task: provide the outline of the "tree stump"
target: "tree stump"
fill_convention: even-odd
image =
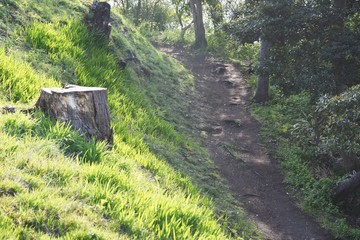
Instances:
[[[70,122],[73,128],[84,134],[87,139],[89,139],[94,136],[98,139],[106,141],[110,144],[113,144],[113,132],[110,126],[110,114],[107,99],[107,88],[85,87],[73,85],[69,85],[63,89],[59,88],[43,88],[40,96],[36,104],[36,107],[40,108],[45,114],[56,120],[63,122]]]
[[[351,194],[352,194],[357,191],[360,187],[360,171],[356,173],[351,177],[338,184],[334,189],[333,194],[333,199],[335,203],[338,203],[345,200]]]
[[[97,31],[103,36],[104,36],[108,39],[109,39],[111,30],[110,19],[111,6],[109,3],[105,2],[99,2],[96,0],[94,0],[90,10],[91,11],[93,16],[92,17],[90,24],[90,28]]]

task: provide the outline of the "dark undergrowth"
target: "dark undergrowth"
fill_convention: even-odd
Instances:
[[[360,239],[360,232],[358,227],[349,220],[350,215],[347,215],[344,209],[334,204],[332,198],[333,190],[336,184],[343,180],[345,176],[336,174],[336,166],[328,159],[320,159],[316,147],[309,142],[309,139],[305,139],[306,134],[303,128],[299,131],[299,124],[305,121],[306,117],[313,113],[315,106],[310,104],[310,96],[306,93],[288,96],[283,96],[280,90],[273,86],[270,91],[272,98],[268,103],[264,105],[254,104],[252,108],[255,116],[262,124],[262,136],[268,141],[270,149],[273,149],[271,155],[279,160],[285,176],[285,181],[292,190],[296,198],[304,210],[310,213],[327,229],[333,232],[334,235],[340,239]],[[253,87],[256,76],[252,76],[250,83]],[[352,211],[356,210],[352,207]]]

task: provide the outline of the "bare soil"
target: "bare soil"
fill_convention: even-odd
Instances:
[[[269,157],[267,150],[259,135],[260,125],[253,117],[248,108],[250,97],[245,80],[240,71],[231,64],[217,60],[205,54],[193,52],[179,47],[162,47],[161,50],[167,53],[184,64],[193,74],[196,80],[196,89],[197,95],[191,111],[194,117],[193,121],[198,131],[203,137],[203,143],[210,153],[211,157],[218,167],[219,174],[227,181],[234,196],[243,206],[250,218],[258,228],[265,239],[275,240],[279,239],[294,240],[330,240],[335,238],[325,230],[310,216],[297,207],[283,182],[283,176],[279,168],[277,161]]]

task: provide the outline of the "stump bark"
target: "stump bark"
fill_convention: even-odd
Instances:
[[[333,199],[335,203],[338,203],[347,199],[349,195],[357,191],[360,187],[360,171],[359,171],[350,178],[349,178],[338,184],[335,188],[333,192]]]
[[[95,136],[97,139],[106,141],[112,145],[113,143],[113,132],[110,126],[110,114],[107,99],[107,88],[85,87],[73,85],[69,85],[64,88],[46,88],[42,89],[41,94],[36,104],[36,107],[40,108],[45,114],[56,120],[63,122],[69,122],[73,128],[83,133],[87,139]]]
[[[99,33],[109,39],[111,31],[110,19],[111,7],[109,3],[105,2],[99,2],[95,0],[92,5],[90,11],[91,11],[93,15],[90,25],[91,29],[98,31]]]

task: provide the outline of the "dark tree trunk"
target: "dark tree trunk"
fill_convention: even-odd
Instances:
[[[190,4],[192,12],[194,22],[195,40],[194,47],[197,48],[203,48],[207,47],[207,43],[205,35],[205,30],[203,20],[202,0],[190,0]]]
[[[113,144],[113,133],[110,127],[110,114],[107,101],[107,88],[84,87],[69,85],[65,89],[55,88],[46,88],[42,89],[41,94],[36,104],[36,107],[40,108],[42,111],[53,119],[63,122],[69,122],[73,128],[80,131],[88,138],[95,137],[101,140],[107,141],[109,144]]]
[[[347,5],[347,1],[345,0],[333,0],[333,6],[338,10],[338,14],[339,14],[336,20],[336,23],[333,27],[335,33],[334,35],[335,39],[332,41],[337,41],[337,39],[336,38],[342,34],[344,30],[344,26],[345,22],[344,13],[345,10]],[[341,89],[340,88],[343,84],[343,67],[345,63],[345,59],[340,57],[341,58],[337,58],[333,59],[332,63],[334,71],[335,79],[334,79],[336,86],[336,93],[340,93]]]
[[[154,3],[152,11],[152,18],[155,19],[156,11],[156,9],[157,7],[160,2],[160,0],[158,0]],[[154,29],[156,26],[155,22],[153,20],[152,22],[152,28]]]
[[[178,5],[176,5],[176,9],[175,9],[176,11],[176,15],[178,19],[181,29],[183,29],[184,25],[182,19],[182,15],[183,15],[181,11],[180,10]]]
[[[140,16],[142,5],[142,4],[141,0],[138,0],[137,6],[135,12],[136,10],[135,15],[135,22],[134,20],[135,26],[139,26],[140,22]]]
[[[111,5],[105,2],[100,2],[94,1],[94,2],[91,7],[91,10],[93,14],[93,18],[91,20],[90,26],[91,30],[94,30],[99,33],[99,34],[108,38],[110,37],[111,30],[110,21]]]
[[[347,0],[333,0],[333,3],[336,8],[345,9],[345,8],[347,4]]]
[[[334,190],[333,199],[335,203],[338,203],[345,200],[350,194],[355,192],[356,190],[360,188],[360,171],[358,172],[350,178],[340,183],[336,186]]]
[[[260,57],[260,61],[259,65],[260,71],[256,93],[253,100],[257,103],[263,103],[267,101],[269,97],[269,75],[267,67],[267,63],[269,55],[270,46],[270,42],[266,40],[262,40],[261,42]]]

